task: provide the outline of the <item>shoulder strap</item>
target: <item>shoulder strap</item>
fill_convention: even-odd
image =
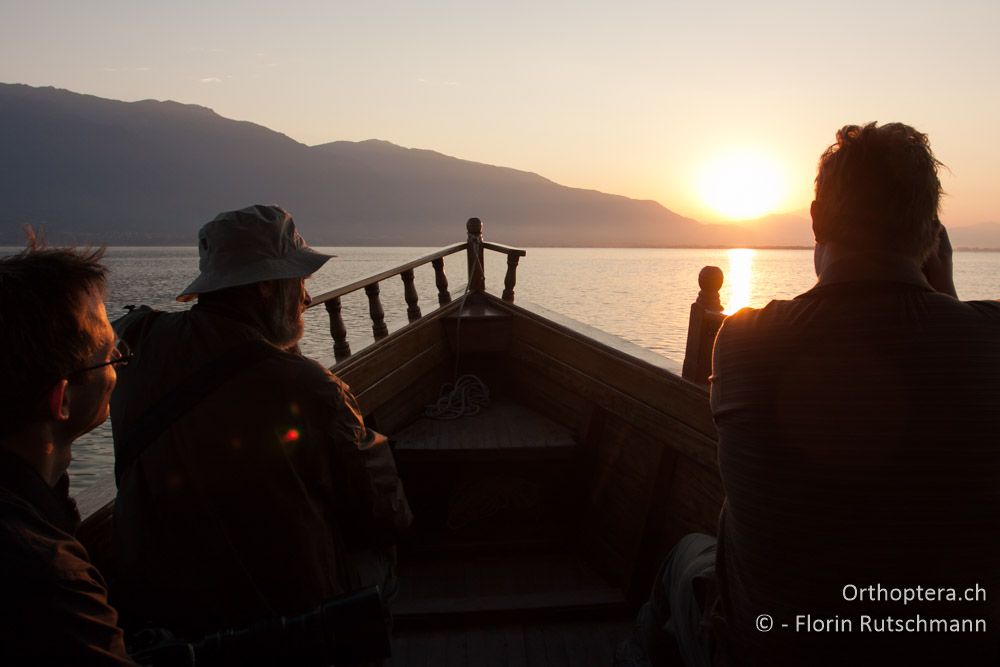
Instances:
[[[145,411],[123,438],[115,458],[115,470],[116,482],[120,482],[122,473],[136,461],[147,447],[154,442],[174,423],[229,380],[278,351],[272,345],[262,340],[250,340],[237,345],[222,355],[209,362],[190,375]]]

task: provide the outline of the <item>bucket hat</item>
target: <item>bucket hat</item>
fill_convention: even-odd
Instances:
[[[317,252],[309,247],[296,230],[292,216],[279,206],[259,205],[221,213],[199,230],[198,239],[200,275],[176,298],[182,302],[192,301],[198,294],[269,280],[306,277],[316,271],[333,256]]]

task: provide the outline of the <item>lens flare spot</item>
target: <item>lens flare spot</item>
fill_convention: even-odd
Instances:
[[[283,444],[287,444],[291,443],[296,442],[300,439],[301,435],[298,429],[290,428],[282,435],[281,440]]]

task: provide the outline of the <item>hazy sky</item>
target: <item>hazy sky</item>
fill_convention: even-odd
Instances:
[[[528,2],[274,2],[173,0],[169,2],[15,2],[0,0],[0,81],[54,86],[121,100],[168,99],[207,106],[228,117],[257,122],[308,144],[377,138],[482,162],[534,171],[562,184],[657,200],[676,211],[708,222],[721,219],[700,200],[698,183],[706,166],[719,156],[745,150],[765,155],[781,171],[787,192],[777,208],[803,211],[810,201],[816,159],[843,123],[902,120],[928,133],[938,157],[946,163],[944,221],[957,226],[999,220],[996,183],[1000,169],[1000,0],[866,2]]]

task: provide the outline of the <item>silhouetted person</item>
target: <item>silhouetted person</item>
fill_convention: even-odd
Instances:
[[[119,494],[116,506],[114,540],[121,576],[122,610],[132,622],[153,622],[189,638],[269,617],[302,613],[339,594],[378,584],[387,597],[395,584],[392,546],[412,519],[386,438],[367,428],[349,388],[322,366],[296,352],[303,330],[302,314],[310,299],[303,282],[330,258],[307,247],[288,213],[275,206],[255,206],[221,214],[199,231],[200,275],[177,299],[199,301],[190,311],[169,313],[140,308],[114,324],[138,355],[136,364],[122,374],[111,404]]]
[[[817,286],[796,298],[738,312],[724,322],[715,344],[710,401],[719,435],[719,461],[726,497],[716,541],[705,535],[687,536],[668,560],[651,603],[643,610],[646,647],[656,661],[671,654],[671,636],[689,664],[773,665],[800,664],[998,664],[1000,602],[1000,302],[957,300],[952,279],[951,245],[938,217],[938,165],[923,134],[904,124],[845,126],[821,158],[812,208]],[[941,593],[974,600],[939,601]]]
[[[26,251],[0,259],[0,479],[0,664],[129,664],[115,610],[108,603],[105,582],[74,535],[81,519],[75,503],[69,496],[68,468],[74,440],[102,423],[108,417],[108,402],[117,377],[115,367],[128,361],[127,350],[120,347],[107,318],[103,302],[106,270],[100,263],[101,253],[44,248],[31,237]]]

